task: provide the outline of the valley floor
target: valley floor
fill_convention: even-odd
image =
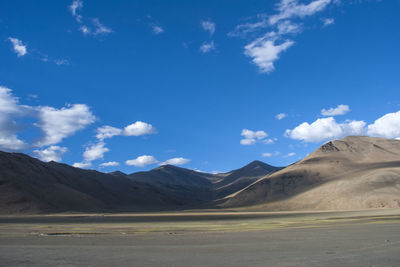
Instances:
[[[400,209],[382,209],[376,210],[337,212],[242,212],[238,211],[130,214],[63,214],[40,216],[0,216],[0,266],[398,266],[400,259]]]

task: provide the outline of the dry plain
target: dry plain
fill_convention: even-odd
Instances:
[[[211,211],[120,214],[70,214],[7,216],[0,217],[0,266],[400,266],[400,209],[378,209],[376,210],[312,212],[280,212]]]

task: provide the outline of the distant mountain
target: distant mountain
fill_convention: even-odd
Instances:
[[[165,194],[175,199],[175,200],[183,205],[190,205],[212,200],[214,195],[212,183],[210,180],[214,177],[212,174],[204,173],[174,166],[172,165],[164,165],[146,172],[139,172],[128,175],[127,177],[133,181],[149,184]]]
[[[91,170],[84,170],[54,162],[45,163],[24,154],[0,152],[0,213],[19,213],[23,212],[30,213],[72,211],[96,212],[101,211],[124,211],[164,209],[177,206],[173,199],[163,194],[147,184],[140,183],[118,176],[103,173]]]
[[[400,207],[400,141],[390,139],[353,136],[338,140],[329,142],[323,145],[304,159],[281,170],[265,177],[224,199],[221,207],[253,206],[261,209],[272,210],[330,210],[357,209],[387,207]]]
[[[218,191],[223,186],[227,187],[221,190],[227,190],[234,187],[239,188],[248,184],[250,180],[262,177],[266,172],[257,169],[265,163],[259,162],[250,168],[245,167],[226,174],[210,174],[169,165],[165,165],[146,172],[139,172],[127,175],[119,170],[108,174],[92,170],[85,170],[54,162],[46,163],[21,153],[9,153],[0,151],[0,214],[11,213],[72,212],[102,212],[172,210],[206,205],[222,194]]]
[[[216,191],[216,198],[221,198],[229,195],[249,185],[265,175],[278,171],[283,168],[272,166],[260,161],[254,161],[249,164],[239,169],[229,172],[227,176],[214,183],[214,187]]]
[[[123,177],[128,175],[120,171],[115,171],[113,172],[107,173],[114,176],[118,176]]]

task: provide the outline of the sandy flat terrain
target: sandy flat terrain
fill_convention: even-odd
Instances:
[[[135,214],[101,215],[86,215],[88,214],[37,216],[8,216],[0,218],[0,266],[323,266],[399,266],[400,259],[400,210],[377,210],[342,212],[303,213],[231,212],[215,212]]]

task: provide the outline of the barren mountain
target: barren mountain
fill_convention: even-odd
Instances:
[[[353,136],[338,140],[329,142],[323,145],[311,154],[302,160],[270,175],[266,176],[243,189],[223,199],[222,207],[249,206],[271,210],[323,210],[356,209],[384,207],[400,207],[400,141],[390,139]]]
[[[229,181],[228,188],[233,186],[240,189],[249,184],[240,180],[256,179],[264,176],[267,172],[257,169],[259,163],[250,168],[246,167],[226,174],[210,174],[168,165],[162,166],[147,172],[139,172],[128,175],[118,171],[107,174],[92,170],[85,170],[54,162],[45,163],[39,160],[23,154],[15,153],[0,152],[0,213],[29,213],[74,211],[87,212],[96,212],[141,211],[182,209],[188,207],[193,207],[209,203],[216,198],[218,188],[214,184],[227,184],[223,181]]]
[[[216,198],[221,198],[231,194],[251,184],[262,177],[266,175],[277,171],[282,168],[272,166],[260,161],[254,161],[249,164],[239,169],[232,171],[228,173],[221,179],[214,183],[214,187],[216,191]]]
[[[54,162],[45,163],[24,154],[0,152],[0,213],[27,213],[73,211],[109,211],[162,209],[177,205],[172,199],[146,184],[135,182],[125,178],[90,170],[84,170]]]

